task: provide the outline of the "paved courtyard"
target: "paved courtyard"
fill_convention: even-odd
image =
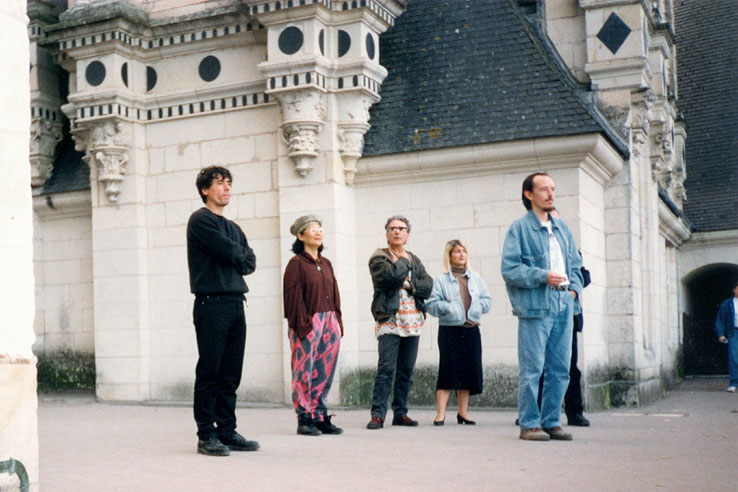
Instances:
[[[445,427],[432,427],[433,409],[411,409],[411,416],[422,421],[419,428],[386,427],[376,432],[364,429],[369,416],[367,409],[336,409],[334,422],[346,429],[342,436],[305,437],[295,435],[296,420],[290,407],[246,407],[238,409],[239,429],[247,437],[258,440],[263,448],[257,453],[235,453],[223,459],[196,455],[194,427],[190,407],[98,404],[91,396],[41,395],[39,405],[41,492],[255,491],[259,490],[392,491],[480,490],[493,491],[738,491],[738,394],[725,393],[723,379],[689,379],[653,405],[636,409],[619,409],[588,414],[593,426],[589,428],[567,428],[575,435],[572,442],[526,442],[518,439],[514,410],[475,410],[470,413],[479,423],[474,427],[457,425],[448,415]]]

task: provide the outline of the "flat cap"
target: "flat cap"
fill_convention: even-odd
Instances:
[[[300,233],[304,231],[311,222],[316,222],[322,226],[322,218],[316,215],[308,214],[297,218],[294,222],[290,228],[290,233],[296,236]]]

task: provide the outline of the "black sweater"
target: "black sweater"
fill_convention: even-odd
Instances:
[[[214,294],[243,294],[249,291],[243,277],[255,271],[256,261],[253,251],[248,245],[245,235],[239,226],[232,221],[218,215],[203,207],[192,214],[187,225],[187,245],[191,292],[197,295]]]

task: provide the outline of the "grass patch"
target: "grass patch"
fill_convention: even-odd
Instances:
[[[94,355],[76,352],[68,350],[63,350],[52,353],[43,353],[37,354],[37,379],[39,391],[78,390],[95,390],[96,376]]]

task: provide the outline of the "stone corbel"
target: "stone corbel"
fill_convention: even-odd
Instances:
[[[120,121],[116,119],[110,119],[90,127],[90,144],[87,153],[90,158],[90,163],[97,166],[97,180],[104,185],[107,196],[110,202],[115,203],[120,192],[120,186],[124,178],[128,161],[128,152],[127,139],[122,130]]]
[[[34,188],[43,186],[50,176],[53,170],[53,164],[55,156],[57,143],[62,140],[62,123],[37,117],[32,119],[31,128],[30,150],[29,154],[31,170],[31,184]]]
[[[356,163],[363,153],[364,140],[364,136],[371,126],[367,123],[357,122],[338,123],[339,135],[339,151],[343,161],[345,181],[346,185],[352,185],[357,170]]]
[[[312,89],[306,89],[275,94],[282,110],[283,122],[281,126],[284,138],[289,150],[288,155],[295,165],[296,172],[304,177],[313,169],[312,163],[320,149],[319,138],[326,112],[323,92]]]
[[[112,116],[91,121],[78,121],[73,123],[72,135],[75,142],[75,150],[86,153],[83,159],[97,174],[97,181],[104,186],[106,195],[111,203],[116,203],[121,189],[121,184],[126,173],[128,160],[129,135],[123,130],[123,121],[116,117]],[[61,108],[70,119],[74,116],[75,110],[73,104],[67,104]]]
[[[362,156],[364,144],[364,136],[371,126],[369,122],[369,108],[379,99],[365,93],[352,91],[343,93],[338,96],[341,117],[338,124],[339,151],[343,162],[345,183],[350,186],[353,182],[357,170],[356,165],[358,159]]]

